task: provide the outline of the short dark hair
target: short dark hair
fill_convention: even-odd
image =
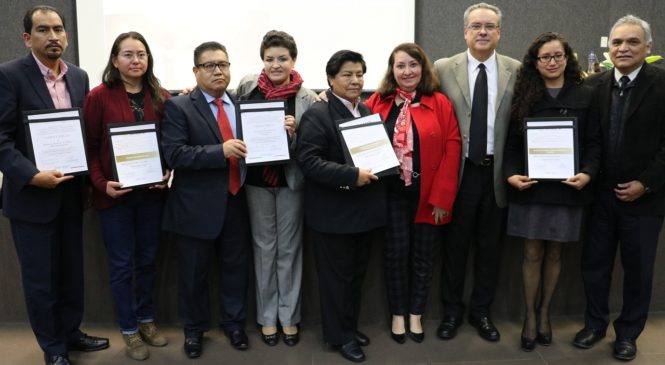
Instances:
[[[205,42],[196,47],[194,51],[194,65],[196,66],[198,65],[201,54],[207,51],[213,51],[220,50],[224,52],[228,56],[227,50],[226,50],[225,46],[218,42],[214,41],[208,41],[210,42]]]
[[[377,91],[382,98],[395,93],[398,86],[393,72],[393,68],[395,61],[395,56],[399,51],[404,52],[417,61],[421,67],[421,79],[416,89],[420,93],[429,96],[439,89],[439,83],[429,59],[424,50],[418,45],[414,43],[402,43],[396,47],[391,53],[388,63],[388,67],[381,83]]]
[[[65,19],[62,13],[56,8],[51,6],[45,5],[36,5],[28,10],[25,15],[23,21],[24,28],[24,32],[30,34],[33,26],[32,18],[35,12],[41,11],[42,12],[52,12],[56,13],[59,17],[61,21],[64,28],[66,29]]]
[[[271,47],[283,47],[287,49],[291,58],[296,59],[298,54],[296,43],[293,37],[287,33],[282,31],[272,30],[265,34],[261,43],[260,52],[261,60],[264,56],[265,50]]]
[[[362,54],[349,50],[340,50],[333,54],[328,61],[326,65],[326,72],[327,76],[334,77],[338,74],[343,64],[347,62],[360,63],[362,67],[363,74],[366,73],[366,64],[363,58]],[[328,83],[330,87],[330,83],[328,82]]]

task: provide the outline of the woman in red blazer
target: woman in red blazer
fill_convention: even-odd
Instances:
[[[126,352],[129,357],[136,360],[147,359],[149,353],[145,343],[155,346],[167,345],[167,340],[159,334],[154,324],[154,310],[152,295],[155,277],[155,258],[160,239],[162,210],[166,191],[163,184],[146,189],[120,189],[123,183],[114,181],[112,169],[107,125],[111,123],[131,123],[143,121],[161,121],[164,101],[169,95],[160,85],[153,73],[153,60],[148,44],[140,33],[133,32],[119,34],[113,45],[108,63],[103,74],[103,82],[87,95],[84,105],[84,116],[90,167],[90,177],[93,185],[92,202],[94,208],[98,210],[107,254],[110,282],[116,313],[116,318],[127,346]],[[162,180],[168,180],[168,171]]]
[[[400,174],[388,177],[388,224],[385,251],[385,267],[390,309],[392,316],[392,338],[400,344],[406,341],[405,314],[409,314],[409,337],[418,342],[423,342],[424,336],[420,320],[425,307],[433,269],[432,251],[434,243],[442,240],[441,226],[451,221],[451,211],[457,190],[461,143],[457,122],[452,105],[446,97],[438,91],[439,85],[429,60],[422,48],[414,43],[405,43],[396,47],[390,55],[388,68],[379,89],[365,102],[374,113],[381,113],[396,154],[400,162]]]

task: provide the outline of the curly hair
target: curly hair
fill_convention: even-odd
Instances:
[[[561,34],[553,32],[547,32],[538,36],[530,45],[523,59],[522,64],[518,72],[515,85],[511,111],[511,120],[515,123],[521,123],[524,118],[529,116],[531,110],[536,103],[542,99],[546,88],[544,81],[537,68],[537,59],[540,48],[546,43],[553,41],[559,41],[563,47],[567,63],[564,73],[564,78],[566,82],[581,83],[583,79],[581,68],[575,56],[572,48],[567,41]]]
[[[144,37],[139,32],[130,31],[117,36],[112,46],[108,61],[102,76],[102,80],[105,85],[110,88],[116,85],[122,85],[123,83],[119,70],[113,64],[113,60],[119,56],[121,42],[127,39],[133,39],[142,43],[146,50],[148,58],[147,70],[143,76],[143,84],[148,90],[153,101],[152,106],[157,115],[161,117],[165,97],[159,79],[153,74],[153,65],[154,61],[148,44]]]

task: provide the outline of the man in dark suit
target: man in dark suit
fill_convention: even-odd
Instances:
[[[630,14],[616,21],[610,33],[609,54],[615,68],[589,79],[596,87],[591,112],[600,122],[604,140],[596,200],[591,213],[587,238],[583,249],[582,270],[587,302],[585,314],[585,327],[575,335],[574,345],[581,348],[590,348],[604,337],[609,323],[608,301],[614,261],[619,246],[624,275],[623,292],[623,305],[620,316],[614,321],[615,334],[614,357],[621,360],[632,360],[636,355],[636,340],[645,327],[652,290],[652,279],[659,235],[665,210],[665,110],[665,71],[644,63],[651,50],[652,38],[649,23]]]
[[[219,269],[222,313],[220,323],[235,349],[243,350],[248,348],[248,340],[243,328],[246,315],[246,296],[248,277],[249,227],[245,193],[242,183],[245,171],[238,164],[238,159],[246,156],[245,143],[236,138],[236,104],[226,91],[230,78],[230,65],[225,47],[217,42],[205,42],[195,49],[193,71],[198,85],[190,94],[176,97],[165,103],[165,116],[162,125],[162,144],[166,163],[175,170],[171,190],[166,203],[163,228],[177,234],[180,253],[179,315],[184,324],[186,355],[193,359],[202,354],[202,334],[210,328],[210,315],[208,285],[208,272],[211,255],[217,255]]]
[[[0,65],[0,169],[3,173],[3,213],[9,218],[13,237],[21,267],[22,281],[29,318],[37,340],[45,355],[46,364],[69,364],[68,351],[93,351],[108,347],[108,340],[87,335],[80,331],[83,309],[82,211],[83,181],[81,177],[65,176],[59,171],[40,171],[28,157],[28,143],[23,120],[23,111],[81,107],[89,89],[88,76],[83,70],[60,59],[68,44],[64,19],[58,10],[49,6],[37,6],[30,9],[24,17],[24,42],[31,51],[28,55]]]
[[[473,289],[469,305],[469,323],[475,327],[481,337],[489,341],[498,341],[501,335],[491,320],[490,308],[493,301],[499,266],[500,247],[506,204],[506,185],[503,175],[502,159],[509,124],[511,100],[519,62],[495,52],[501,33],[501,10],[495,6],[484,3],[470,5],[464,13],[464,37],[468,47],[467,51],[435,62],[434,67],[441,84],[441,90],[453,103],[462,139],[462,159],[460,165],[460,183],[443,247],[443,264],[441,284],[441,298],[444,309],[444,317],[437,331],[437,337],[444,339],[453,339],[462,320],[465,309],[463,297],[467,258],[471,244],[475,242],[474,273]]]

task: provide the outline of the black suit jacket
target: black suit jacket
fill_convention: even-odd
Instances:
[[[328,102],[315,103],[303,114],[299,128],[297,146],[297,157],[305,178],[304,210],[306,223],[310,228],[323,233],[343,234],[364,232],[386,225],[386,194],[383,182],[379,181],[356,189],[358,169],[346,164],[340,137],[335,123],[339,120],[353,118],[351,112],[334,96],[328,91]],[[362,103],[359,110],[362,116],[371,114],[370,110]]]
[[[162,146],[165,160],[168,166],[175,170],[171,189],[166,202],[163,224],[164,229],[178,234],[201,239],[215,239],[221,233],[226,211],[228,192],[228,164],[222,149],[223,140],[216,119],[199,88],[188,95],[178,96],[166,101],[164,118],[161,125],[162,131]]]
[[[665,71],[645,63],[634,81],[635,86],[632,90],[623,114],[623,134],[621,150],[623,154],[614,169],[616,177],[609,177],[602,163],[599,178],[599,183],[603,189],[613,188],[618,183],[623,183],[637,179],[652,191],[633,202],[621,202],[623,209],[633,214],[654,215],[663,215],[665,211],[665,193],[664,189],[665,179]],[[591,110],[600,119],[603,141],[607,141],[610,123],[612,92],[614,80],[614,69],[590,78],[589,82],[596,87]],[[606,159],[607,149],[604,145],[602,159]]]
[[[31,52],[27,56],[4,63],[0,66],[0,169],[4,175],[2,192],[3,196],[3,212],[7,217],[35,223],[44,223],[53,220],[56,216],[63,198],[64,184],[76,184],[83,188],[83,177],[77,177],[60,185],[54,189],[43,189],[28,184],[32,177],[39,171],[28,157],[26,137],[22,111],[54,109],[54,105],[39,68]],[[65,79],[70,96],[72,107],[82,107],[85,97],[89,90],[89,81],[86,72],[72,64],[67,63],[68,69]]]

